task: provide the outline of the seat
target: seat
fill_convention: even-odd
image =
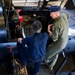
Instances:
[[[60,55],[58,56],[62,55],[63,59],[61,63],[60,63],[58,68],[57,69],[54,73],[54,75],[59,75],[59,74],[61,70],[64,66],[67,62],[67,65],[69,70],[69,74],[67,75],[71,75],[71,70],[69,65],[71,64],[68,62],[68,58],[64,50],[60,51],[62,52],[59,52],[52,57],[51,60],[58,54]],[[55,64],[56,64],[56,63],[55,62]]]

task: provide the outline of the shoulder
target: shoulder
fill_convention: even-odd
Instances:
[[[70,14],[65,12],[61,12],[61,17],[64,17],[68,19],[70,18]]]
[[[49,35],[45,32],[46,33],[43,33],[44,38],[45,37],[49,37]]]

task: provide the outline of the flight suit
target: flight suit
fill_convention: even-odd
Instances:
[[[50,67],[53,67],[55,65],[56,61],[56,60],[58,57],[59,52],[60,52],[64,49],[67,44],[68,40],[68,29],[69,25],[68,22],[69,14],[63,13],[62,12],[58,18],[54,20],[52,30],[52,36],[51,37],[53,41],[53,43],[47,47],[47,52],[45,58],[45,63],[49,63],[52,62],[50,65]],[[50,59],[54,56],[54,58],[52,60]],[[55,56],[53,55],[57,55]]]

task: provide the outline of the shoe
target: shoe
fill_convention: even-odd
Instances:
[[[46,65],[49,69],[50,70],[52,71],[53,69],[54,68],[49,66],[51,65],[47,64]]]
[[[52,69],[53,71],[53,67],[49,67],[51,71]]]

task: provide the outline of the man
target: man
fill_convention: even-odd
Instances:
[[[21,56],[23,65],[27,65],[28,64],[28,60],[29,61],[34,64],[34,67],[30,74],[31,75],[36,75],[39,70],[41,62],[43,61],[46,53],[46,46],[48,38],[49,37],[47,33],[41,33],[42,28],[42,24],[39,20],[35,20],[32,25],[32,26],[34,33],[34,34],[30,36],[26,36],[26,38],[22,39],[22,42],[20,38],[18,41],[21,45],[21,51],[20,49],[19,51],[19,52]],[[27,47],[24,46],[27,45]],[[20,47],[19,45],[19,50],[20,48]]]
[[[50,14],[50,15],[54,20],[53,25],[48,25],[48,30],[49,34],[53,41],[52,44],[47,47],[47,52],[45,58],[45,63],[48,63],[50,68],[52,69],[50,70],[52,70],[58,58],[58,54],[64,49],[67,44],[68,38],[68,24],[69,26],[68,21],[69,15],[65,13],[60,13],[60,6],[52,6],[49,8]],[[52,26],[52,31],[50,30],[51,28]]]

